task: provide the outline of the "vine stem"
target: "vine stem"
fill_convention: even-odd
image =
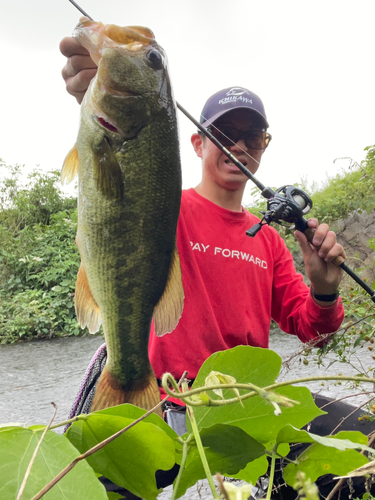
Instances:
[[[173,486],[173,491],[172,495],[171,500],[175,500],[176,498],[177,493],[179,485],[184,469],[188,453],[188,446],[192,436],[190,436],[184,441],[183,442],[183,450],[181,462],[179,472]]]
[[[275,450],[272,451],[271,466],[269,478],[269,483],[267,493],[266,500],[270,500],[273,487],[273,483],[275,471],[275,467],[277,455],[275,452]]]
[[[161,402],[142,416],[130,424],[129,425],[93,447],[86,452],[82,454],[75,459],[67,466],[41,490],[30,500],[38,500],[43,497],[46,493],[81,461],[85,459],[89,456],[93,454],[114,440],[128,430],[152,413],[164,403],[168,398],[164,398]]]
[[[205,453],[194,414],[193,408],[187,405],[187,412],[192,428],[197,447],[202,463],[209,485],[214,499],[220,499],[216,489],[212,476]],[[185,388],[183,382],[182,386],[183,390],[187,390],[187,383]]]
[[[38,442],[28,466],[24,477],[18,493],[16,500],[21,500],[24,490],[26,486],[27,480],[29,476],[37,454],[41,444],[44,439],[47,432],[50,429],[53,422],[56,416],[57,410],[57,406],[54,402],[50,403],[52,404],[54,408],[54,412],[49,424],[46,427],[41,437]]]
[[[253,397],[260,392],[262,393],[280,388],[286,386],[299,383],[326,380],[324,381],[335,380],[342,381],[344,380],[358,382],[365,382],[375,384],[375,378],[364,377],[336,376],[322,376],[306,377],[277,383],[261,388],[250,383],[216,384],[217,385],[199,387],[181,392],[173,392],[168,386],[168,382],[171,382],[171,374],[164,374],[162,381],[163,388],[168,395],[183,400],[187,399],[186,403],[190,406],[220,406],[233,403]],[[191,400],[191,396],[216,389],[233,389],[233,388],[249,390],[253,392],[225,400],[215,400],[209,399],[209,403],[201,401],[195,401]]]

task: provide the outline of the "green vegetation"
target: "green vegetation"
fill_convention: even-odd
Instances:
[[[330,224],[333,222],[346,217],[354,210],[363,210],[369,212],[375,208],[375,145],[364,148],[366,152],[366,157],[360,164],[352,162],[348,172],[342,172],[333,177],[329,177],[321,186],[317,186],[315,183],[311,186],[306,186],[304,182],[295,183],[295,185],[305,190],[311,197],[313,201],[313,207],[308,216],[317,218],[321,222],[326,222]],[[265,210],[266,202],[260,195],[258,188],[251,190],[254,197],[253,205],[247,207],[249,211],[261,217],[260,211]]]
[[[82,331],[76,322],[73,302],[75,282],[80,260],[74,241],[76,232],[76,198],[64,196],[59,187],[59,172],[46,173],[35,169],[28,177],[26,187],[21,184],[22,170],[20,166],[7,166],[0,161],[0,170],[7,173],[0,183],[0,327],[0,343],[5,343],[31,339],[65,335],[78,335]]]

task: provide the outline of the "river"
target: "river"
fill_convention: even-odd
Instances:
[[[96,350],[104,342],[101,336],[82,337],[55,339],[0,346],[1,383],[0,388],[0,423],[11,422],[47,424],[53,413],[52,401],[58,406],[56,421],[66,420],[89,361]],[[291,370],[282,369],[282,378],[287,379],[309,376],[332,374],[357,374],[355,369],[345,364],[334,363],[327,371],[324,367],[319,367],[311,360],[307,366],[303,363],[303,356],[298,354],[291,364]],[[289,358],[293,353],[297,353],[303,349],[303,344],[293,336],[273,331],[270,340],[270,348],[277,352],[283,359]],[[320,382],[307,384],[311,390],[336,398],[360,392],[349,388],[347,384],[326,383],[323,387]],[[352,363],[360,369],[368,369],[375,364],[371,353],[365,347],[359,350],[360,356],[352,359]],[[365,401],[365,396],[358,396],[347,401],[353,404],[360,404]]]
[[[0,423],[47,424],[53,415],[52,401],[58,408],[55,422],[64,421],[68,415],[86,368],[92,356],[104,340],[99,336],[88,336],[84,337],[55,339],[0,346],[1,385],[0,390]],[[308,366],[303,363],[304,356],[298,353],[291,363],[289,371],[285,366],[281,373],[281,378],[288,380],[307,376],[347,374],[357,375],[356,367],[362,371],[372,369],[374,365],[371,352],[364,347],[351,359],[352,365],[334,363],[327,369],[310,360]],[[292,354],[302,352],[303,346],[297,338],[274,330],[270,337],[270,348],[277,352],[283,359],[289,359]],[[314,382],[306,385],[313,391],[338,399],[350,395],[356,395],[364,390],[350,388],[345,382],[341,384]],[[362,394],[348,399],[349,403],[359,405],[366,401],[367,396]],[[195,486],[193,492],[182,498],[198,498]],[[334,357],[330,356],[326,363],[327,367]],[[168,498],[168,488],[161,497]],[[364,389],[368,391],[373,388],[368,386]]]

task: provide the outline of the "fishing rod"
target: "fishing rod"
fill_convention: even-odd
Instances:
[[[284,185],[275,191],[271,188],[264,185],[226,148],[215,138],[208,129],[204,127],[185,109],[177,102],[176,103],[178,108],[198,129],[226,155],[260,190],[262,196],[267,199],[267,211],[261,211],[263,216],[262,220],[246,231],[246,235],[254,238],[264,225],[269,225],[272,223],[283,225],[281,221],[294,225],[295,228],[305,234],[308,241],[312,244],[315,229],[308,226],[308,221],[303,217],[311,210],[313,203],[310,197],[305,191],[298,187],[289,185]],[[375,303],[375,291],[364,282],[350,267],[345,264],[343,257],[339,256],[332,261],[336,266],[340,267],[360,286],[371,296],[371,300]],[[69,0],[84,16],[93,21],[93,18],[88,15],[74,0]]]

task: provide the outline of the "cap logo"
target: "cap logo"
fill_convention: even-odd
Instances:
[[[239,96],[245,94],[251,95],[249,94],[251,93],[247,90],[242,88],[237,87],[230,89],[226,94],[227,96],[236,95],[234,96]]]
[[[245,97],[246,94],[251,96],[251,93],[247,90],[243,88],[237,87],[235,87],[226,92],[226,97],[218,101],[218,104],[224,105],[231,102],[240,101],[245,102],[243,103],[253,104],[253,100],[250,98]]]

